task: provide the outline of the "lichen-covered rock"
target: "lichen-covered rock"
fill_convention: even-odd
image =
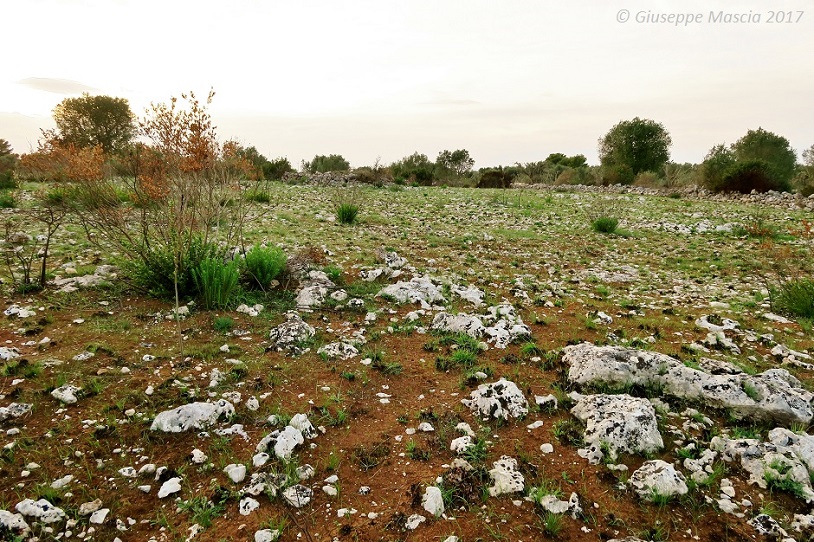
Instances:
[[[298,483],[297,485],[291,486],[285,489],[282,494],[283,497],[287,503],[296,508],[301,508],[309,503],[313,495],[313,491],[309,488]]]
[[[678,471],[670,464],[660,460],[653,460],[644,462],[630,477],[629,484],[642,499],[653,500],[656,496],[671,497],[687,494],[688,489],[684,475]]]
[[[357,356],[359,353],[358,349],[351,344],[342,341],[328,344],[321,347],[317,350],[317,353],[325,356],[329,359],[335,359],[346,360]]]
[[[281,430],[276,430],[271,433],[262,439],[256,448],[257,452],[265,452],[271,447],[277,457],[282,459],[289,460],[296,447],[304,442],[303,436],[301,431],[289,425]]]
[[[476,287],[471,285],[464,287],[458,285],[454,285],[450,288],[452,292],[462,299],[469,302],[475,307],[481,307],[484,303],[485,292],[484,292]]]
[[[227,418],[233,415],[235,411],[234,406],[223,398],[213,403],[207,402],[198,402],[185,405],[158,414],[151,425],[151,430],[156,430],[173,433],[185,432],[191,429],[202,430],[214,424],[222,417]]]
[[[28,534],[30,530],[29,526],[24,519],[22,514],[14,513],[0,509],[0,533],[2,533],[4,529],[12,535],[24,536]]]
[[[507,494],[522,492],[524,488],[525,481],[523,476],[517,468],[517,460],[505,455],[493,463],[493,468],[489,472],[493,485],[487,489],[491,497]]]
[[[636,385],[659,388],[665,394],[684,399],[699,401],[712,407],[730,409],[736,417],[772,421],[788,425],[795,423],[809,424],[814,417],[812,405],[814,394],[802,387],[801,383],[784,369],[771,369],[757,375],[737,374],[711,374],[686,366],[677,359],[658,353],[611,346],[598,346],[588,343],[565,347],[563,360],[570,365],[568,377],[571,382],[586,384]]]
[[[438,287],[434,284],[430,278],[423,276],[413,278],[409,281],[400,281],[394,284],[387,286],[378,292],[376,295],[380,297],[384,296],[391,297],[400,303],[420,303],[422,308],[429,309],[433,303],[441,303],[447,301]]]
[[[461,402],[476,414],[486,417],[508,420],[509,417],[516,418],[524,416],[528,413],[528,403],[522,392],[515,383],[501,378],[498,382],[479,385],[477,389],[471,392],[470,399],[463,399]]]
[[[328,292],[337,287],[327,276],[323,271],[313,270],[309,272],[309,279],[303,283],[297,295],[296,302],[298,308],[303,309],[311,309],[320,307],[324,302]]]
[[[760,514],[746,522],[753,527],[758,534],[763,536],[770,540],[789,540],[789,535],[776,520],[767,514]]]
[[[303,353],[302,344],[312,338],[315,334],[315,329],[311,326],[302,320],[298,313],[290,310],[286,315],[286,321],[271,329],[269,334],[269,338],[272,344],[272,348],[278,351],[286,351],[296,355]]]
[[[15,508],[21,515],[34,518],[39,521],[46,523],[52,523],[59,522],[67,516],[61,508],[55,506],[45,499],[41,499],[35,501],[31,499],[26,499],[17,504]]]
[[[814,436],[794,433],[786,428],[775,428],[768,433],[768,441],[762,442],[756,439],[733,439],[717,436],[710,441],[710,448],[720,453],[723,460],[732,461],[739,459],[744,470],[749,473],[749,483],[755,484],[764,489],[768,487],[769,480],[783,481],[788,480],[799,485],[801,496],[808,502],[814,502],[814,489],[810,480],[814,474]]]
[[[627,395],[591,395],[583,396],[575,393],[571,396],[576,400],[576,404],[570,412],[586,424],[584,439],[588,447],[580,451],[580,455],[589,459],[590,464],[598,464],[607,451],[610,460],[615,460],[620,452],[645,454],[655,452],[663,447],[663,440],[658,430],[655,410],[648,400]]]
[[[431,329],[451,333],[461,333],[466,334],[474,338],[478,338],[482,336],[485,328],[480,318],[476,315],[472,315],[465,313],[461,313],[454,315],[445,312],[441,312],[435,316],[431,325]]]
[[[64,385],[52,390],[51,395],[58,400],[66,404],[72,404],[76,403],[78,399],[76,394],[80,392],[82,388],[68,384],[69,385]]]
[[[18,418],[30,412],[33,405],[26,403],[12,403],[5,407],[0,407],[0,423],[8,419]]]
[[[17,358],[20,356],[19,352],[16,348],[12,347],[11,348],[3,346],[4,347],[0,347],[0,360],[6,361]]]

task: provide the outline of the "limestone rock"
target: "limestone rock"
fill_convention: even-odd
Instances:
[[[335,359],[346,360],[357,356],[359,353],[358,349],[351,344],[342,341],[328,344],[321,347],[317,350],[317,354],[324,355],[330,359]]]
[[[493,469],[488,471],[494,485],[488,488],[490,496],[496,496],[513,493],[522,492],[524,489],[524,478],[517,468],[517,461],[513,458],[504,455],[497,461],[493,463]]]
[[[207,402],[199,402],[187,404],[158,414],[151,425],[151,430],[174,433],[184,432],[193,429],[199,430],[204,429],[214,424],[222,417],[227,418],[233,415],[235,411],[234,406],[223,398],[213,403]]]
[[[651,500],[657,495],[668,497],[678,496],[686,494],[688,490],[685,477],[670,464],[660,460],[645,461],[646,462],[632,474],[629,483],[640,498]]]
[[[5,407],[0,407],[0,422],[13,418],[18,418],[30,412],[33,406],[32,404],[22,403],[12,403]]]
[[[660,388],[664,394],[684,399],[699,401],[713,407],[730,409],[737,417],[773,421],[783,424],[801,423],[808,425],[814,417],[812,405],[814,394],[802,387],[801,383],[784,369],[771,369],[755,375],[739,374],[723,374],[713,375],[686,366],[677,359],[658,353],[611,346],[598,346],[588,343],[565,347],[563,360],[570,365],[568,376],[570,381],[580,384],[621,384]]]
[[[298,313],[290,310],[286,315],[286,321],[276,327],[271,329],[269,334],[269,338],[272,344],[272,348],[278,351],[285,351],[297,355],[302,353],[301,343],[310,339],[315,335],[315,329],[311,326],[302,320]]]
[[[401,281],[385,287],[377,293],[377,297],[386,296],[394,298],[399,303],[419,303],[425,309],[429,309],[433,303],[437,303],[446,301],[439,288],[433,283],[431,279],[425,276],[413,277],[410,281]]]
[[[607,451],[611,460],[615,460],[619,452],[645,454],[655,452],[663,447],[663,440],[658,430],[655,410],[648,400],[625,395],[608,395],[604,394],[583,396],[575,394],[571,395],[577,402],[570,412],[587,424],[584,439],[588,447],[585,452],[581,451],[580,455],[589,458],[590,464],[598,464]]]
[[[12,534],[23,536],[27,535],[30,529],[29,526],[24,519],[22,514],[14,513],[0,509],[0,526]],[[0,528],[0,532],[4,531]]]
[[[76,394],[80,392],[81,388],[69,384],[58,387],[51,392],[51,396],[66,404],[73,404],[77,402],[77,398]]]
[[[515,383],[501,378],[498,382],[487,384],[482,384],[470,394],[470,399],[463,399],[461,402],[476,414],[486,417],[508,419],[509,417],[518,418],[524,416],[528,413],[528,403],[522,392]]]
[[[427,512],[436,517],[440,517],[444,512],[445,509],[441,490],[435,486],[427,487],[423,496],[422,497],[422,506]]]
[[[16,505],[16,511],[25,516],[34,518],[45,523],[54,523],[60,521],[66,517],[65,512],[60,508],[55,506],[45,499],[41,499],[34,501],[31,499],[25,499]]]
[[[289,487],[283,491],[282,495],[287,503],[296,508],[300,508],[308,504],[312,498],[313,492],[310,488],[309,488],[299,484]]]

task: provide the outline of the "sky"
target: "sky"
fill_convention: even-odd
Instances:
[[[809,0],[741,1],[711,0],[580,0],[556,2],[549,0],[294,0],[2,0],[4,60],[0,76],[0,134],[19,154],[35,150],[41,129],[54,127],[50,112],[62,100],[85,92],[126,98],[137,117],[149,106],[191,90],[203,98],[211,87],[216,94],[210,110],[221,139],[235,139],[271,158],[285,156],[295,165],[318,154],[341,154],[355,166],[390,163],[418,151],[434,159],[441,150],[467,149],[479,168],[543,160],[551,153],[583,154],[597,164],[597,142],[614,124],[640,116],[663,124],[672,137],[671,158],[677,162],[700,162],[713,144],[731,143],[758,126],[787,138],[799,154],[814,143],[814,61],[814,7]],[[739,15],[748,22],[723,22]]]

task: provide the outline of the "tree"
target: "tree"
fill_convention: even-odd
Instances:
[[[768,164],[771,170],[770,174],[775,177],[778,184],[787,184],[795,173],[796,161],[796,155],[787,139],[759,127],[757,130],[749,130],[746,135],[732,145],[732,150],[737,161],[762,161]]]
[[[332,171],[347,171],[351,168],[349,162],[340,155],[332,154],[327,156],[321,155],[317,155],[309,162],[303,162],[304,170],[310,173],[322,173]]]
[[[86,93],[77,98],[65,98],[53,111],[53,116],[57,126],[57,134],[61,143],[74,145],[79,148],[100,146],[107,155],[121,152],[132,139],[135,131],[135,118],[126,99],[100,95],[94,97]]]
[[[802,156],[805,165],[809,167],[814,167],[814,143],[811,147],[803,151]]]
[[[414,182],[423,185],[431,185],[434,178],[434,174],[435,164],[429,160],[427,155],[416,152],[390,165],[390,169],[394,179],[399,182]]]
[[[731,149],[724,144],[719,144],[711,148],[701,165],[701,173],[704,184],[710,189],[714,191],[721,191],[725,188],[724,178],[728,170],[735,164],[736,160],[735,156]]]
[[[652,120],[636,118],[628,121],[621,121],[609,130],[606,135],[599,140],[599,155],[602,165],[614,172],[625,172],[624,177],[632,180],[638,173],[648,171],[657,172],[669,159],[669,148],[672,142],[669,134],[663,125]],[[627,174],[628,168],[632,176]]]
[[[12,150],[10,143],[4,139],[0,139],[0,188],[7,188],[14,187],[14,172],[18,163],[18,157]]]
[[[474,159],[471,158],[468,151],[463,149],[452,151],[445,150],[440,152],[436,160],[436,167],[441,170],[450,173],[455,176],[461,177],[471,172],[474,165]]]

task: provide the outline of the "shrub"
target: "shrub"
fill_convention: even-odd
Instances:
[[[477,184],[477,188],[508,188],[511,186],[514,176],[511,172],[500,167],[481,170],[480,173],[480,178]]]
[[[169,244],[153,244],[149,250],[144,252],[142,258],[124,261],[123,266],[134,284],[152,295],[163,298],[173,298],[175,294],[174,286],[175,266],[175,249],[174,242],[178,235],[175,231],[169,235]],[[198,291],[194,281],[192,270],[200,265],[203,260],[222,257],[223,253],[216,245],[206,242],[201,235],[191,235],[188,239],[183,241],[183,250],[179,252],[178,273],[178,293],[180,297],[188,297],[196,295]]]
[[[224,333],[231,331],[234,327],[234,321],[232,318],[224,316],[218,316],[213,321],[213,326],[214,330],[219,332]]]
[[[17,203],[15,194],[11,191],[4,191],[0,193],[0,208],[12,208],[16,207]]]
[[[591,225],[593,230],[599,233],[614,233],[618,226],[619,220],[616,218],[605,216],[600,216],[592,221]]]
[[[359,210],[359,206],[353,203],[344,202],[338,204],[336,208],[336,217],[340,224],[353,224],[357,221]]]
[[[417,152],[409,156],[405,157],[399,161],[394,163],[390,167],[394,180],[398,182],[416,183],[420,185],[427,186],[432,185],[435,175],[435,164],[425,155]]]
[[[602,184],[607,186],[620,184],[623,185],[628,185],[633,183],[635,176],[634,171],[627,165],[621,164],[619,165],[615,165],[603,167],[602,172]]]
[[[221,258],[206,258],[191,270],[195,285],[198,290],[203,303],[206,309],[222,308],[226,306],[237,286],[239,276],[238,263],[236,259],[226,264]]]
[[[246,253],[245,260],[246,272],[253,284],[261,289],[265,290],[273,280],[277,278],[285,268],[287,260],[285,253],[279,247],[263,247],[256,244],[250,251]]]
[[[772,302],[773,309],[796,317],[809,318],[814,318],[814,280],[808,279],[789,280],[783,284],[773,293]]]
[[[787,191],[791,188],[789,182],[781,179],[777,176],[773,169],[767,162],[760,160],[738,161],[730,166],[721,178],[719,185],[711,184],[710,188],[714,191],[749,193],[753,190],[764,192],[771,190]]]
[[[327,156],[323,155],[317,155],[309,162],[304,162],[303,164],[304,170],[310,173],[322,173],[332,171],[348,171],[350,168],[350,164],[342,155],[332,154]]]

